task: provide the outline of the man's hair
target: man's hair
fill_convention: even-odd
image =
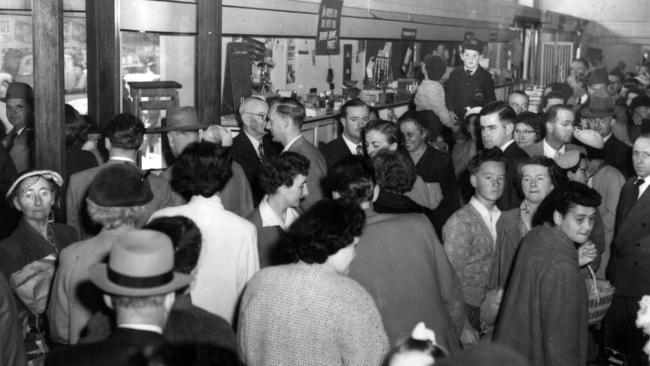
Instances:
[[[524,91],[520,90],[516,90],[512,92],[508,95],[508,98],[513,95],[520,95],[525,97],[528,102],[530,99],[530,98]]]
[[[338,192],[343,199],[358,204],[371,200],[373,195],[375,183],[374,172],[370,161],[365,157],[354,155],[345,158],[338,162],[330,169],[326,178],[326,185],[331,192]]]
[[[264,193],[271,195],[276,193],[281,186],[292,187],[295,178],[299,175],[307,176],[308,174],[310,163],[308,159],[302,155],[294,152],[287,151],[281,154],[264,160],[261,167],[259,175],[259,182]]]
[[[562,101],[562,105],[566,105],[568,100],[568,98],[563,94],[557,91],[552,91],[546,95],[542,97],[542,105],[544,108],[548,106],[548,101],[551,99],[561,99]]]
[[[105,129],[104,134],[109,140],[112,146],[118,148],[133,150],[139,149],[143,141],[145,129],[143,122],[140,119],[133,115],[128,113],[119,114],[109,121]]]
[[[492,114],[497,113],[499,119],[504,125],[510,123],[515,124],[517,119],[517,114],[506,102],[502,101],[494,101],[487,104],[481,109],[480,116],[486,116]]]
[[[250,105],[254,104],[255,103],[262,103],[266,104],[266,101],[259,97],[253,96],[248,98],[247,98],[243,101],[238,110],[238,111],[240,115],[246,113]]]
[[[544,123],[555,123],[555,122],[558,117],[558,112],[561,110],[566,110],[572,112],[571,108],[565,105],[552,105],[544,114]]]
[[[347,117],[347,110],[348,108],[359,107],[367,107],[369,112],[370,112],[370,110],[368,106],[365,102],[358,98],[355,98],[348,101],[341,107],[340,111],[340,115],[343,119]]]
[[[547,85],[546,88],[550,88],[551,89],[549,93],[555,92],[559,93],[564,96],[563,100],[564,99],[568,100],[573,94],[573,88],[567,83],[556,82]]]
[[[387,150],[380,150],[372,159],[375,172],[375,178],[377,183],[381,189],[387,192],[397,194],[404,194],[412,189],[417,177],[417,172],[414,164],[409,155],[398,152],[394,152]]]
[[[552,190],[548,196],[541,202],[532,220],[532,225],[536,226],[547,222],[554,226],[553,215],[556,211],[562,215],[565,215],[572,208],[578,205],[597,208],[600,204],[602,199],[600,194],[595,190],[582,183],[571,181],[563,185]]]
[[[210,142],[204,141],[192,143],[185,148],[172,168],[172,174],[171,185],[174,190],[180,194],[187,200],[196,195],[200,195],[207,198],[211,197],[222,189],[232,176],[232,157],[228,148],[224,148]]]
[[[492,147],[494,148],[485,149],[478,151],[476,155],[470,159],[468,164],[467,169],[470,175],[473,175],[477,173],[481,166],[483,164],[487,162],[496,162],[505,164],[506,160],[505,156],[501,150],[497,147]]]
[[[200,230],[192,220],[183,216],[173,216],[169,217],[160,217],[156,218],[143,227],[143,229],[155,230],[163,233],[169,237],[172,243],[174,251],[174,270],[182,273],[189,274],[196,268],[198,261],[201,248],[202,238]]]
[[[128,207],[109,207],[97,205],[96,203],[89,198],[86,198],[87,208],[88,214],[92,221],[100,225],[105,229],[110,230],[129,225],[134,225],[145,213],[145,205]]]
[[[589,63],[584,59],[582,58],[578,58],[571,61],[573,62],[571,63],[576,62],[582,63],[585,69],[585,71],[588,71],[589,67]]]
[[[273,102],[271,108],[275,108],[275,112],[283,118],[289,119],[297,126],[301,126],[304,121],[306,117],[305,107],[297,100],[292,98],[283,97]]]

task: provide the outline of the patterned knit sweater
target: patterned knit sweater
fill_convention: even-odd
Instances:
[[[338,274],[328,264],[312,264],[297,263],[288,265],[268,267],[257,273],[249,283],[242,299],[239,317],[239,341],[246,364],[253,366],[260,365],[324,365],[380,365],[388,347],[387,339],[377,307],[368,293],[354,280]]]

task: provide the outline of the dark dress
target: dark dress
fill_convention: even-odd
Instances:
[[[417,173],[426,183],[435,182],[440,184],[443,198],[439,205],[433,212],[433,221],[437,236],[442,237],[442,228],[449,217],[460,208],[460,199],[459,186],[450,155],[444,152],[440,151],[429,145],[427,145],[425,152],[415,165]]]

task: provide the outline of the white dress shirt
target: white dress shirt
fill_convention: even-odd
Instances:
[[[471,197],[470,203],[479,213],[488,228],[493,239],[494,246],[496,243],[496,239],[497,235],[496,226],[498,220],[501,214],[501,210],[495,205],[491,211],[486,207],[474,197]]]
[[[279,226],[286,231],[288,228],[299,216],[296,210],[290,207],[284,212],[283,217],[279,217],[271,207],[268,202],[268,196],[265,196],[260,203],[259,208],[261,218],[262,222],[262,227]]]
[[[545,139],[543,139],[543,148],[544,156],[548,158],[553,159],[558,155],[556,154],[564,154],[566,150],[566,145],[564,145],[559,149],[557,150],[552,147],[547,143]]]

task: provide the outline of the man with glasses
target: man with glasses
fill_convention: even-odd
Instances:
[[[268,158],[279,154],[282,150],[282,145],[272,141],[270,136],[265,129],[269,107],[265,101],[258,98],[252,97],[244,100],[239,109],[239,113],[241,120],[241,131],[233,140],[231,151],[234,161],[238,163],[243,169],[250,184],[252,192],[254,205],[257,206],[260,202],[264,194],[259,182],[258,177],[262,161]]]
[[[605,163],[616,168],[623,174],[626,179],[634,175],[633,170],[631,156],[631,147],[617,139],[613,134],[613,128],[616,122],[615,115],[616,114],[614,102],[611,97],[607,96],[602,97],[593,95],[587,107],[581,110],[581,116],[588,128],[599,133],[604,141],[604,153]]]
[[[363,146],[361,137],[363,128],[369,120],[369,108],[361,99],[352,99],[342,106],[340,114],[340,122],[343,128],[342,134],[332,141],[323,146],[320,150],[326,160],[328,169],[347,156],[356,155],[363,155]]]
[[[586,155],[586,153],[583,147],[570,143],[573,138],[575,115],[571,108],[564,105],[552,105],[545,113],[543,117],[545,122],[546,135],[544,139],[534,144],[524,147],[523,150],[530,156],[544,156],[553,159],[557,156],[563,154],[567,151],[576,150]]]

